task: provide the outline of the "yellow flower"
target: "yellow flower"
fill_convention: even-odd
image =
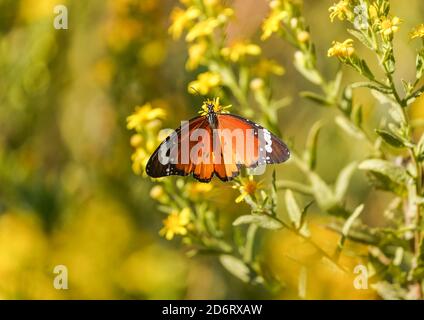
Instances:
[[[280,27],[280,25],[288,16],[287,12],[285,11],[281,11],[281,10],[277,8],[273,10],[272,10],[271,14],[264,21],[262,25],[262,33],[261,40],[265,40],[269,38],[272,34],[278,31]]]
[[[250,197],[255,195],[256,191],[262,188],[262,182],[258,182],[253,179],[253,176],[250,175],[248,178],[241,178],[233,188],[237,189],[242,193],[236,198],[235,203],[239,203],[249,196]]]
[[[209,18],[207,19],[199,22],[194,25],[190,30],[186,36],[186,41],[191,42],[200,37],[203,37],[211,35],[214,31],[220,24],[219,20],[215,18]]]
[[[370,5],[368,10],[369,16],[369,17],[372,21],[376,19],[376,17],[377,19],[379,14],[378,11],[379,11],[375,4],[371,4],[373,5]]]
[[[127,118],[127,129],[133,129],[140,130],[147,124],[151,121],[157,119],[163,119],[166,117],[166,113],[164,109],[160,108],[153,108],[150,103],[147,103],[141,107],[137,106],[134,113]]]
[[[236,62],[243,58],[247,55],[258,55],[261,53],[261,49],[258,45],[252,44],[246,41],[237,41],[229,47],[222,48],[221,51],[221,55],[225,58],[230,60],[234,62]]]
[[[143,137],[142,135],[137,133],[137,134],[132,135],[130,141],[131,146],[135,148],[140,147],[143,142]]]
[[[385,36],[391,36],[391,35],[399,30],[399,26],[402,21],[401,20],[401,19],[395,16],[396,17],[391,18],[387,17],[383,19],[380,23],[380,32]]]
[[[199,92],[201,95],[205,95],[209,93],[211,89],[212,89],[218,86],[221,82],[221,78],[219,74],[218,73],[207,71],[209,72],[205,72],[198,75],[197,80],[190,82],[188,86],[188,91],[191,92],[193,88],[194,90]]]
[[[250,83],[250,87],[252,90],[253,91],[259,91],[263,89],[265,85],[264,81],[260,78],[253,78]]]
[[[143,172],[149,158],[149,156],[145,150],[141,148],[137,148],[131,156],[132,164],[132,168],[135,174],[139,175]]]
[[[155,185],[150,191],[150,197],[155,200],[157,200],[163,197],[165,193],[163,187],[160,185]]]
[[[279,64],[276,61],[268,59],[261,59],[252,69],[252,73],[257,76],[261,78],[266,78],[269,74],[273,74],[281,76],[285,73],[285,69]]]
[[[195,195],[204,194],[210,192],[213,188],[213,184],[207,183],[203,183],[193,182],[195,183],[190,183],[186,185],[187,191],[189,195]]]
[[[411,39],[420,38],[424,38],[424,24],[421,24],[417,26],[411,31],[410,37]]]
[[[169,29],[169,31],[172,35],[174,39],[178,39],[181,35],[185,28],[189,27],[192,21],[199,17],[201,14],[200,10],[193,6],[185,10],[177,7],[172,10],[171,17],[172,23]]]
[[[353,41],[352,39],[347,39],[342,43],[335,41],[333,41],[332,46],[328,51],[327,55],[330,57],[334,57],[333,56],[341,58],[346,58],[352,56],[354,52]]]
[[[207,115],[209,111],[208,105],[213,105],[213,109],[215,113],[228,113],[227,109],[231,107],[231,105],[223,106],[220,103],[220,98],[218,97],[211,100],[209,99],[203,102],[203,105],[201,106],[201,110],[198,112],[202,115]]]
[[[206,53],[207,49],[207,44],[205,41],[201,41],[198,43],[196,43],[190,46],[188,50],[189,56],[189,58],[186,65],[187,69],[192,70],[198,67],[199,64],[203,61],[205,53]]]
[[[349,0],[342,0],[337,3],[333,4],[334,5],[329,8],[331,22],[333,22],[336,17],[340,20],[344,21],[343,20],[352,16],[352,13],[349,6]]]
[[[180,212],[174,211],[169,214],[167,218],[163,220],[164,227],[159,231],[160,235],[165,237],[167,240],[171,240],[176,235],[187,235],[187,227],[190,221],[191,212],[189,208],[185,208]]]
[[[213,184],[209,183],[205,183],[193,182],[195,183],[190,183],[186,184],[186,188],[185,190],[188,197],[194,201],[203,200],[205,200],[205,196],[207,196],[209,192],[213,189]]]
[[[310,36],[309,32],[305,31],[300,31],[297,35],[297,40],[301,43],[306,43],[310,38]]]

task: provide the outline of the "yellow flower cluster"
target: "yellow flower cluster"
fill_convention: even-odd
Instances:
[[[188,50],[189,57],[186,64],[187,69],[192,70],[196,69],[204,60],[205,59],[205,55],[207,51],[207,42],[203,40],[200,41],[191,45]]]
[[[159,141],[159,131],[162,126],[162,121],[166,116],[166,110],[162,107],[155,107],[150,103],[146,103],[145,105],[136,107],[134,113],[127,117],[127,128],[130,130],[135,130],[136,132],[131,138],[131,144],[135,149],[131,157],[133,170],[136,174],[140,174],[144,172],[144,169],[150,155],[158,145]],[[162,104],[164,103],[156,102],[156,104]]]
[[[209,105],[213,105],[214,112],[219,113],[228,113],[227,109],[231,107],[231,105],[224,106],[220,104],[220,100],[219,97],[217,97],[212,100],[208,99],[209,100],[204,101],[203,105],[201,106],[201,110],[198,112],[202,115],[207,115],[208,111],[209,111],[208,107]]]
[[[262,25],[262,33],[261,40],[265,40],[269,38],[272,34],[278,32],[280,28],[282,23],[288,19],[288,13],[284,9],[283,5],[281,1],[271,1],[270,3],[271,11],[270,15],[265,19]]]
[[[202,95],[206,95],[214,88],[220,85],[221,83],[221,77],[218,73],[214,72],[207,71],[198,75],[197,79],[189,83],[188,88],[189,92],[193,90],[198,92]]]
[[[247,41],[238,41],[233,43],[230,47],[225,47],[221,49],[221,55],[225,58],[233,62],[236,62],[248,55],[256,56],[260,54],[262,49],[258,46]]]
[[[261,78],[265,78],[266,77],[270,74],[279,75],[279,76],[284,75],[285,71],[284,67],[277,63],[276,61],[268,59],[261,59],[259,62],[252,67],[252,73],[256,76]]]
[[[189,208],[185,208],[180,211],[174,211],[169,214],[166,219],[163,220],[164,227],[158,233],[163,236],[168,240],[172,240],[175,235],[186,235],[188,230],[187,228],[190,222],[191,216],[191,211]]]
[[[400,18],[396,16],[394,17],[386,17],[381,20],[378,24],[380,28],[380,32],[386,37],[390,37],[391,36],[399,30],[399,26],[402,22]]]
[[[346,19],[350,19],[353,15],[349,4],[349,0],[342,0],[337,3],[333,4],[334,5],[329,8],[331,22],[333,22],[335,18],[337,18],[342,21]]]
[[[411,40],[412,39],[419,38],[424,38],[424,24],[419,24],[421,25],[416,26],[412,31],[410,35]]]
[[[246,178],[240,178],[233,187],[234,189],[238,189],[240,191],[240,195],[236,198],[235,202],[238,203],[242,202],[247,197],[251,197],[255,196],[256,192],[262,188],[262,182],[255,181],[252,175],[250,175]]]
[[[348,39],[341,43],[336,41],[333,41],[332,46],[328,51],[327,55],[330,57],[348,58],[354,54],[353,40],[352,39]]]
[[[207,17],[197,6],[188,1],[182,1],[186,5],[186,9],[176,7],[171,14],[172,23],[169,29],[169,31],[175,39],[180,38],[183,32],[187,30],[186,41],[191,42],[203,37],[211,36],[217,27],[227,22],[228,18],[232,16],[234,12],[231,8],[226,8],[220,5],[219,1],[208,1],[207,8],[215,14]]]

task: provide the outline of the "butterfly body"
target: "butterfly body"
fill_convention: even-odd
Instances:
[[[201,115],[185,122],[163,141],[149,159],[146,168],[146,173],[150,176],[155,178],[173,175],[185,176],[192,174],[194,178],[201,182],[209,182],[215,174],[221,181],[229,181],[239,175],[241,167],[251,168],[284,162],[289,158],[290,153],[287,147],[280,139],[258,124],[237,115],[222,112],[223,108],[219,104],[219,99],[208,101],[203,105]]]
[[[210,103],[210,104],[207,105],[208,111],[207,115],[207,119],[211,128],[213,129],[217,129],[218,125],[218,121],[216,112],[214,110],[214,105]]]

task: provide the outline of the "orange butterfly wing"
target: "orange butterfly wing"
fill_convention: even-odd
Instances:
[[[280,163],[286,161],[290,155],[289,149],[280,139],[258,124],[239,116],[231,114],[218,114],[218,129],[223,130],[227,130],[234,133],[238,131],[242,131],[242,143],[237,141],[237,133],[231,139],[231,147],[226,148],[225,144],[229,142],[227,136],[227,141],[221,136],[222,152],[224,160],[222,163],[215,165],[215,172],[220,179],[224,181],[230,180],[239,174],[239,169],[241,165],[250,168],[254,168],[260,165]],[[263,133],[268,134],[268,142],[260,138]],[[267,142],[270,145],[266,147]]]
[[[206,149],[210,149],[207,146],[211,144],[211,129],[205,116],[201,116],[189,120],[188,123],[178,128],[160,144],[150,158],[146,166],[146,173],[150,176],[156,178],[172,175],[186,176],[192,174],[198,180],[204,182],[208,182],[213,178],[214,168],[212,162],[207,160],[213,155],[202,152]],[[207,136],[204,142],[201,135],[197,140],[191,141],[194,138],[189,136],[198,129],[201,129]],[[161,163],[160,158],[161,148],[167,149],[166,156],[171,157],[168,163]],[[199,143],[207,144],[204,148],[198,148]],[[172,158],[172,154],[176,156],[176,161]],[[197,149],[199,149],[198,152],[193,152]],[[188,125],[188,129],[183,127]]]
[[[191,119],[188,123],[179,128],[172,134],[165,139],[152,155],[146,166],[146,172],[149,176],[157,178],[172,175],[186,176],[192,174],[194,178],[202,182],[209,182],[215,173],[223,181],[229,181],[239,175],[241,165],[252,169],[260,165],[285,162],[290,154],[286,145],[277,137],[256,123],[233,114],[216,114],[218,130],[212,130],[207,116],[202,116]],[[170,156],[170,162],[162,164],[160,160],[161,147],[166,147],[166,156]],[[266,133],[266,141],[260,138],[262,132]]]

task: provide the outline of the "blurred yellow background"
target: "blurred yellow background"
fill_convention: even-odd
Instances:
[[[149,101],[164,108],[171,115],[166,124],[172,127],[195,115],[201,103],[201,98],[187,94],[187,84],[197,76],[185,70],[186,52],[183,41],[174,42],[168,34],[169,15],[177,0],[89,0],[0,0],[0,299],[158,299],[297,298],[296,292],[285,291],[274,293],[242,283],[224,270],[213,256],[189,258],[176,240],[167,241],[158,235],[162,219],[149,195],[151,182],[134,174],[131,168],[130,132],[126,129],[126,118],[136,106]],[[327,181],[334,181],[339,170],[348,161],[360,158],[364,146],[349,144],[349,139],[331,121],[333,113],[298,97],[298,92],[308,89],[309,85],[296,72],[291,63],[293,50],[287,45],[276,39],[264,43],[265,55],[283,64],[287,73],[273,83],[277,95],[293,97],[292,103],[279,114],[281,132],[301,146],[310,127],[318,118],[328,119],[320,141],[318,170]],[[340,24],[330,24],[327,10],[333,1],[305,0],[305,10],[323,70],[331,76],[337,69],[337,62],[326,58],[326,52],[333,39],[342,40],[348,35]],[[264,256],[270,267],[289,286],[298,279],[296,263],[286,257],[295,254],[306,259],[312,250],[282,231],[269,234],[264,240]],[[410,78],[414,73],[414,48],[410,45],[407,34],[412,27],[423,21],[424,3],[420,0],[393,1],[393,11],[404,20],[396,42],[401,77]],[[352,278],[338,277],[330,267],[318,265],[307,298],[373,298],[372,293],[352,290]],[[239,38],[259,39],[259,27],[267,12],[266,0],[230,1],[237,17],[228,29],[228,41]],[[351,202],[366,201],[364,221],[378,226],[386,200],[385,193],[372,191],[362,174],[356,173],[351,189]],[[229,225],[244,210],[233,205],[236,192],[222,182],[214,182],[222,189],[211,192],[210,199],[218,204],[223,225]],[[54,7],[58,3],[67,5],[69,16],[69,30],[53,29]],[[365,107],[366,122],[379,123],[379,107],[370,95],[364,94],[359,97]],[[56,290],[53,286],[55,265],[66,265],[69,272],[69,290]],[[327,245],[336,246],[334,235],[318,226],[315,238]],[[288,165],[278,167],[278,176],[297,177]],[[419,100],[414,105],[415,117],[423,117],[423,102]],[[357,76],[347,69],[346,83]]]

